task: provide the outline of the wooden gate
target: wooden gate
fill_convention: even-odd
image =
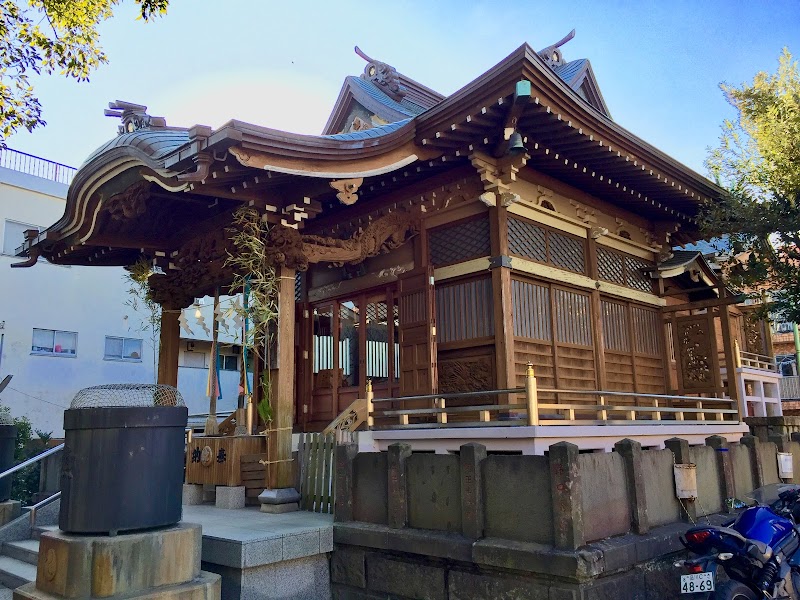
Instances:
[[[307,511],[323,513],[333,513],[334,499],[334,458],[335,434],[307,433],[300,435],[298,454],[300,465],[300,508]]]

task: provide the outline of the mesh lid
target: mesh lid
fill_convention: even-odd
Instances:
[[[164,406],[186,406],[182,396],[176,388],[171,386],[158,384],[108,384],[81,389],[76,395],[71,402],[70,408],[75,409],[106,407],[141,407]]]

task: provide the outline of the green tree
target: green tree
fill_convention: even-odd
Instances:
[[[0,145],[18,129],[24,128],[30,131],[44,124],[41,105],[29,80],[29,74],[51,74],[56,72],[79,81],[87,81],[91,72],[108,60],[99,43],[98,25],[113,15],[114,8],[122,0],[0,0]],[[148,21],[165,13],[170,0],[134,0],[139,5],[141,18]]]
[[[786,48],[779,57],[777,72],[758,72],[751,83],[738,87],[722,84],[721,88],[738,114],[738,119],[724,121],[719,146],[711,150],[706,163],[712,176],[730,193],[722,201],[706,205],[701,215],[701,226],[706,236],[725,236],[725,251],[730,258],[723,264],[729,281],[736,287],[768,293],[772,302],[771,309],[796,322],[800,322],[800,75],[797,62]]]

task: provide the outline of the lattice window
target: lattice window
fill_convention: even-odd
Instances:
[[[512,279],[513,326],[515,336],[548,341],[552,340],[550,293],[549,287]]]
[[[659,328],[664,327],[658,311],[638,306],[631,307],[635,343],[634,348],[637,353],[660,357],[663,353]]]
[[[487,218],[464,221],[455,225],[438,228],[431,231],[429,237],[429,243],[430,263],[435,266],[460,262],[477,257],[488,256],[491,251],[489,222]]]
[[[617,302],[602,300],[601,303],[603,334],[604,348],[608,350],[622,352],[630,352],[630,333],[628,316],[625,304]]]
[[[652,264],[640,258],[612,251],[602,247],[597,247],[598,273],[600,279],[645,292],[652,292],[652,286],[651,279],[647,270],[653,268]]]
[[[625,272],[624,257],[621,255],[598,246],[597,250],[598,272],[600,279],[621,285],[625,285]]]
[[[586,270],[585,257],[585,244],[582,239],[576,238],[518,219],[508,219],[508,230],[509,252],[539,262],[550,264],[556,267],[584,274]]]
[[[557,267],[580,273],[585,273],[584,244],[582,240],[561,234],[553,231],[548,231],[548,237],[549,257],[552,264]]]
[[[546,238],[547,234],[546,230],[526,221],[515,219],[508,219],[508,235],[509,251],[513,254],[515,254],[529,258],[538,262],[547,262],[547,243]]]
[[[436,286],[437,338],[439,343],[453,342],[485,337],[494,336],[494,327],[492,287],[490,278],[486,278]]]
[[[556,342],[585,346],[592,346],[591,319],[589,295],[582,293],[559,289],[554,289],[553,292],[556,317]]]
[[[627,286],[641,291],[652,292],[652,280],[647,271],[645,270],[653,268],[652,264],[636,257],[625,257],[626,277]]]

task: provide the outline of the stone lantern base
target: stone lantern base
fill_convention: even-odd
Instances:
[[[200,570],[202,536],[200,525],[182,523],[159,530],[115,536],[92,536],[68,534],[60,531],[43,533],[41,537],[36,581],[14,590],[14,600],[37,600],[108,598],[167,600],[220,600],[220,576]]]

